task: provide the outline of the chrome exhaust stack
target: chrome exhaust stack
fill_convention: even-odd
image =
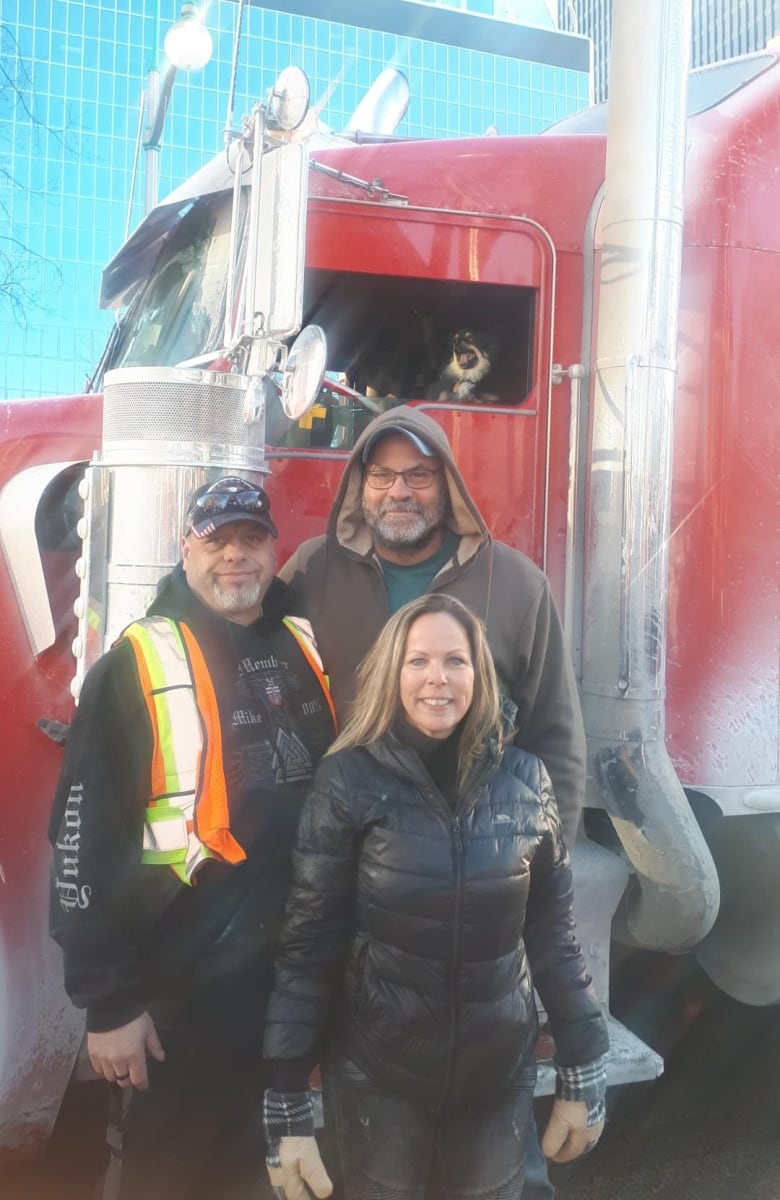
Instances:
[[[305,328],[290,348],[286,342],[302,328],[308,157],[304,131],[295,136],[308,111],[309,87],[304,73],[289,67],[278,78],[264,104],[257,104],[240,134],[233,134],[234,196],[223,350],[169,367],[120,368],[105,374],[102,447],[94,456],[80,485],[85,510],[78,527],[85,547],[76,567],[82,584],[75,608],[79,624],[73,647],[78,671],[70,689],[77,700],[85,672],[131,621],[143,615],[154,596],[158,580],[179,561],[182,520],[187,498],[196,487],[230,473],[259,481],[268,470],[265,458],[266,424],[299,419],[315,401],[325,372],[325,336],[316,325]],[[239,219],[247,177],[249,196],[245,223]],[[220,370],[207,369],[220,359]]]
[[[77,699],[85,670],[105,651],[126,625],[144,613],[154,597],[158,580],[179,561],[183,514],[188,496],[199,485],[230,473],[259,481],[266,472],[264,409],[252,402],[252,381],[246,376],[162,368],[128,368],[108,372],[105,379],[102,450],[93,457],[80,486],[85,508],[79,529],[85,548],[76,568],[82,582],[76,608],[79,625],[73,648],[78,670],[71,689]]]
[[[719,888],[716,869],[666,750],[664,739],[665,668],[673,419],[683,220],[687,82],[690,40],[690,3],[672,0],[637,6],[630,0],[614,0],[607,151],[592,430],[588,541],[585,570],[582,700],[589,743],[589,783],[592,799],[608,811],[634,871],[613,924],[617,936],[644,947],[680,951],[694,945],[709,931],[719,908]]]
[[[387,67],[376,78],[353,112],[346,127],[346,132],[356,134],[393,135],[406,114],[410,100],[410,88],[407,77],[397,68]]]

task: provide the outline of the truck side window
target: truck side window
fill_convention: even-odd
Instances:
[[[310,270],[307,275],[305,321],[315,321],[327,331],[329,370],[343,372],[351,385],[368,396],[388,400],[440,399],[468,403],[488,402],[512,407],[524,402],[532,386],[534,371],[532,351],[536,301],[536,290],[529,288]]]
[[[527,400],[536,375],[533,354],[537,299],[536,289],[454,281],[394,277],[310,269],[306,277],[304,323],[315,322],[325,330],[328,343],[328,373],[375,403],[373,411],[341,396],[326,383],[313,415],[283,437],[284,445],[349,449],[372,414],[411,400],[437,400],[453,404],[517,407]]]

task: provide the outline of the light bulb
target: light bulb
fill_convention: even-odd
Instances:
[[[202,21],[202,16],[196,4],[192,3],[183,3],[180,19],[169,29],[164,38],[164,50],[171,64],[178,69],[187,71],[201,69],[206,65],[212,56],[213,48],[212,38]]]

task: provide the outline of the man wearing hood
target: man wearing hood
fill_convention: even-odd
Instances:
[[[370,423],[356,443],[340,483],[329,517],[326,535],[304,542],[280,572],[291,588],[295,609],[309,617],[330,679],[333,698],[341,721],[354,696],[355,671],[389,616],[404,603],[429,590],[455,595],[484,622],[502,690],[517,705],[517,745],[543,759],[552,779],[567,844],[573,845],[584,793],[585,739],[575,680],[549,584],[543,573],[524,554],[493,539],[456,465],[442,427],[422,411],[404,405],[390,410]]]
[[[493,539],[459,471],[444,431],[434,420],[418,409],[403,405],[389,410],[369,424],[355,445],[336,494],[325,536],[304,542],[280,572],[290,586],[296,608],[311,620],[341,724],[354,696],[356,669],[390,615],[408,601],[430,590],[453,594],[484,622],[501,689],[517,706],[515,743],[544,761],[552,780],[566,843],[573,846],[583,800],[585,779],[585,739],[578,694],[559,619],[546,577],[523,553]],[[554,1196],[533,1122],[527,1133],[525,1199],[538,1200]]]
[[[276,530],[265,491],[233,476],[196,490],[187,507],[180,565],[163,581],[145,619],[132,624],[88,673],[68,739],[49,830],[54,849],[51,901],[51,932],[63,949],[66,989],[76,1005],[86,1009],[88,1054],[96,1071],[112,1084],[113,1123],[106,1195],[125,1200],[237,1198],[263,1175],[258,1109],[263,1088],[260,1017],[272,986],[277,938],[289,886],[291,851],[299,810],[315,767],[334,735],[332,705],[309,627],[292,617],[288,587],[274,577]]]

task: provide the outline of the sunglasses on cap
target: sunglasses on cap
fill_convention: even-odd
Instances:
[[[276,539],[278,532],[270,513],[270,499],[265,491],[238,477],[227,477],[217,481],[205,490],[197,492],[191,501],[187,512],[186,523],[197,537],[203,537],[221,525],[233,520],[242,519],[253,521],[267,529]]]

